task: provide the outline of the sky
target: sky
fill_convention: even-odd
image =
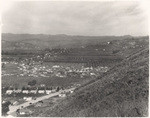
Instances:
[[[57,34],[78,35],[91,36],[118,35],[116,36],[125,35],[131,35],[135,36],[148,35],[148,17],[147,12],[143,3],[136,1],[128,2],[130,1],[116,1],[110,2],[88,1],[63,1],[59,2],[55,1],[18,1],[14,2],[3,4],[2,15],[2,33],[11,33],[20,34],[24,33],[37,34],[50,34],[54,35]]]

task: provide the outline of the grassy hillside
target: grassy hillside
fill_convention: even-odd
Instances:
[[[122,61],[122,62],[111,69],[104,75],[100,77],[96,80],[92,81],[75,91],[73,95],[68,97],[60,103],[53,108],[50,109],[44,113],[42,113],[44,117],[45,116],[55,116],[59,117],[63,116],[65,117],[69,116],[78,117],[88,117],[86,116],[95,117],[133,117],[131,116],[136,117],[148,116],[148,92],[149,88],[148,81],[149,74],[148,67],[149,69],[148,62],[148,57],[149,53],[148,48],[147,48],[133,54]]]

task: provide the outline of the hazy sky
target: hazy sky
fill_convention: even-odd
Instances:
[[[148,35],[148,20],[144,8],[141,3],[135,2],[86,2],[82,1],[72,2],[74,1],[67,2],[61,1],[63,2],[54,2],[50,1],[36,2],[27,1],[25,2],[14,2],[6,7],[7,8],[3,11],[2,18],[2,24],[3,22],[2,32],[7,33],[19,33],[52,34],[57,34],[80,35]]]

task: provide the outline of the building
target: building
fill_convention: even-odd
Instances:
[[[9,95],[13,93],[13,90],[7,90],[6,93],[7,94]]]
[[[23,99],[27,101],[31,101],[32,99],[32,97],[24,97]]]
[[[45,87],[45,84],[42,84],[39,86],[44,87]]]
[[[38,90],[38,93],[43,94],[45,93],[45,90]]]
[[[31,90],[30,93],[36,94],[37,92],[37,90]]]
[[[46,94],[48,94],[52,93],[52,90],[46,90]]]
[[[73,93],[75,91],[71,90],[70,93]]]
[[[23,91],[19,89],[18,90],[14,90],[15,93],[21,93]]]
[[[2,103],[3,104],[7,102],[3,100]]]
[[[61,93],[60,92],[59,97],[66,97],[66,94],[65,93]]]
[[[31,113],[33,112],[28,109],[20,109],[19,111],[19,115],[24,116],[24,115],[28,115],[33,114]]]
[[[94,73],[90,73],[91,76],[95,76],[97,74]]]
[[[28,94],[30,92],[27,90],[23,90],[22,93]]]
[[[51,93],[57,92],[56,91],[54,88],[52,91],[51,89]]]

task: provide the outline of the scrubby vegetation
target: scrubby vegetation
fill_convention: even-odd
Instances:
[[[143,51],[138,52],[133,55],[129,56],[123,61],[119,64],[117,65],[109,71],[104,75],[100,77],[94,82],[88,83],[87,85],[83,86],[79,89],[71,96],[69,97],[51,110],[46,111],[44,116],[63,116],[86,117],[88,116],[93,117],[126,117],[137,117],[148,116],[148,76],[149,78],[148,69],[148,48],[146,49],[141,50]]]

